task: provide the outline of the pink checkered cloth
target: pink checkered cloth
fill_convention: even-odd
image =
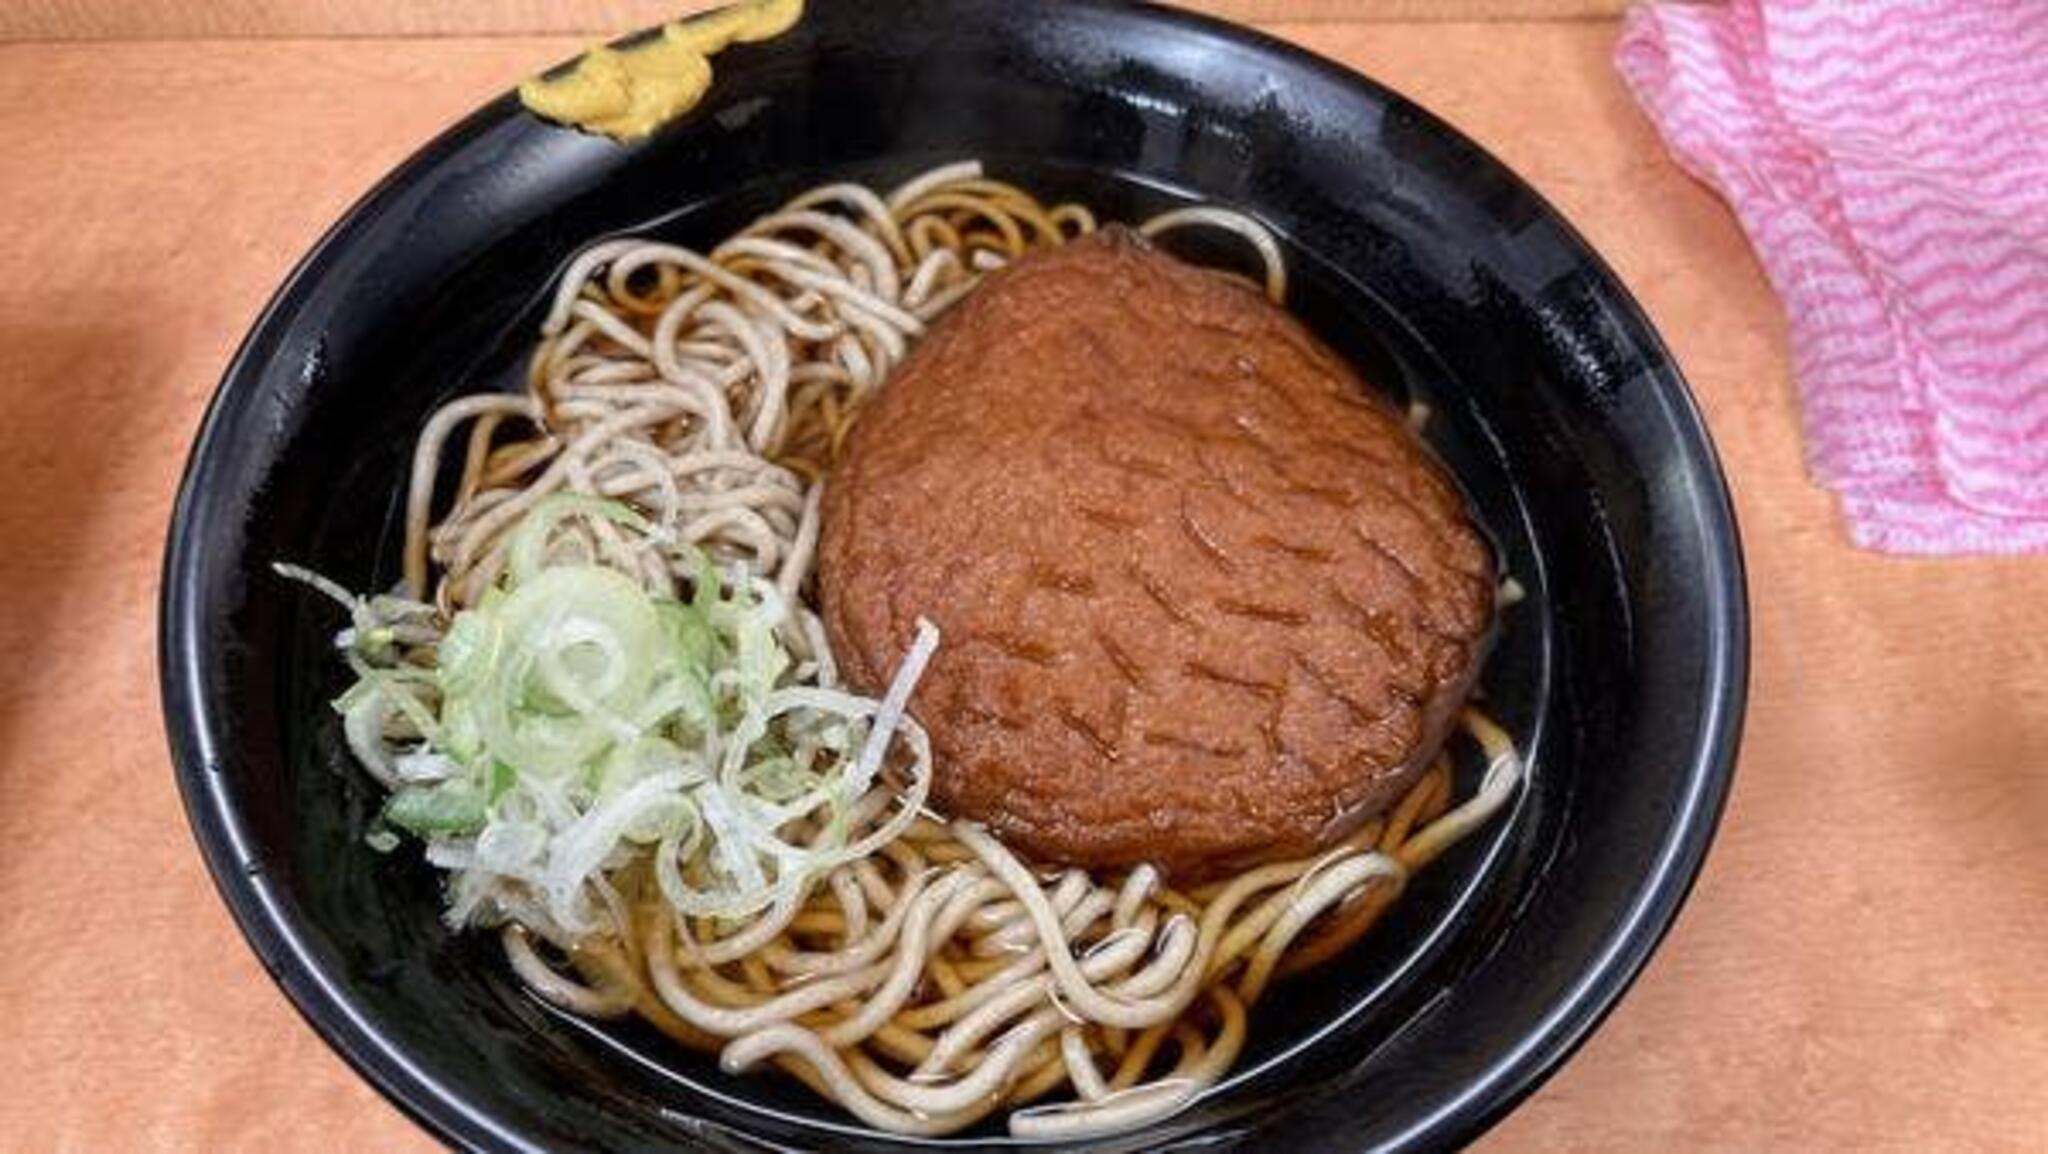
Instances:
[[[1788,311],[1810,469],[1838,494],[1853,538],[1866,547],[1901,553],[2048,551],[2048,0],[1736,0],[1714,5],[1658,3],[1629,12],[1616,64],[1681,164],[1730,201]]]

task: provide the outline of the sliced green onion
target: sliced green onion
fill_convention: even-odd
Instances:
[[[486,803],[483,793],[468,780],[456,780],[432,786],[402,789],[391,794],[383,810],[385,821],[420,836],[473,833],[483,828],[486,822]]]
[[[351,750],[391,792],[373,835],[384,846],[399,829],[425,840],[429,862],[451,873],[448,918],[457,925],[512,919],[560,943],[607,922],[595,893],[613,870],[649,863],[659,891],[679,915],[712,918],[733,934],[706,950],[735,947],[837,865],[874,852],[913,821],[929,791],[931,750],[927,736],[905,712],[913,687],[938,643],[937,631],[924,621],[881,701],[812,682],[825,663],[796,664],[785,645],[793,609],[776,586],[736,565],[724,574],[700,550],[675,546],[636,512],[597,498],[560,494],[543,501],[514,528],[506,576],[441,628],[430,607],[396,598],[362,600],[323,580],[291,570],[350,611],[348,659],[357,681],[337,702]],[[576,517],[613,527],[636,558],[656,548],[672,572],[689,572],[686,600],[648,591],[637,574],[561,546],[563,526]],[[906,753],[900,774],[878,787],[892,748]]]

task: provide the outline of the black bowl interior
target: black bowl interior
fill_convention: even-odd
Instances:
[[[328,606],[268,574],[271,560],[300,561],[362,589],[396,579],[404,463],[426,413],[450,395],[517,384],[552,274],[592,237],[635,230],[704,246],[803,187],[843,177],[885,184],[942,161],[978,156],[994,174],[1126,220],[1195,198],[1251,210],[1284,236],[1293,277],[1290,306],[1391,396],[1431,406],[1428,437],[1457,473],[1530,600],[1510,611],[1483,680],[1490,706],[1524,743],[1534,773],[1511,814],[1433,868],[1362,948],[1261,1004],[1249,1053],[1231,1080],[1182,1116],[1105,1148],[1216,1142],[1253,1131],[1284,1149],[1445,1142],[1469,1135],[1532,1088],[1617,998],[1670,921],[1706,848],[1731,769],[1747,664],[1743,592],[1735,529],[1711,449],[1673,365],[1622,287],[1538,196],[1469,142],[1397,96],[1300,52],[1205,19],[1124,6],[959,1],[908,5],[821,5],[788,37],[722,54],[712,94],[686,121],[629,148],[546,126],[500,99],[431,145],[349,213],[273,302],[231,367],[194,453],[171,531],[162,633],[166,711],[191,816],[219,884],[266,965],[319,1030],[399,1104],[447,1137],[475,1147],[891,1147],[777,1078],[731,1078],[640,1026],[583,1024],[522,993],[489,938],[445,931],[434,876],[411,849],[380,857],[361,842],[379,792],[348,760],[327,702],[346,681],[326,642],[338,623]],[[1225,242],[1197,243],[1187,255],[1223,264],[1244,258]]]

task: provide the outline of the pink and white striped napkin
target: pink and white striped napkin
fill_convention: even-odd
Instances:
[[[1839,495],[1853,538],[1863,546],[1900,553],[2048,551],[2048,0],[1734,0],[1716,5],[1661,3],[1630,11],[1617,53],[1618,67],[1681,164],[1729,199],[1789,314],[1810,468]]]

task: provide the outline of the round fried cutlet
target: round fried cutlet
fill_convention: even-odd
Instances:
[[[1108,868],[1150,862],[1181,879],[1215,875],[1259,860],[1312,852],[1386,806],[1428,765],[1471,683],[1489,636],[1496,584],[1495,563],[1456,486],[1403,420],[1300,324],[1242,283],[1174,260],[1130,233],[1112,229],[997,272],[937,324],[861,414],[826,490],[817,577],[826,627],[849,683],[870,693],[884,688],[921,615],[938,624],[944,639],[912,702],[936,749],[933,804],[949,816],[981,821],[1007,843],[1042,861]]]

